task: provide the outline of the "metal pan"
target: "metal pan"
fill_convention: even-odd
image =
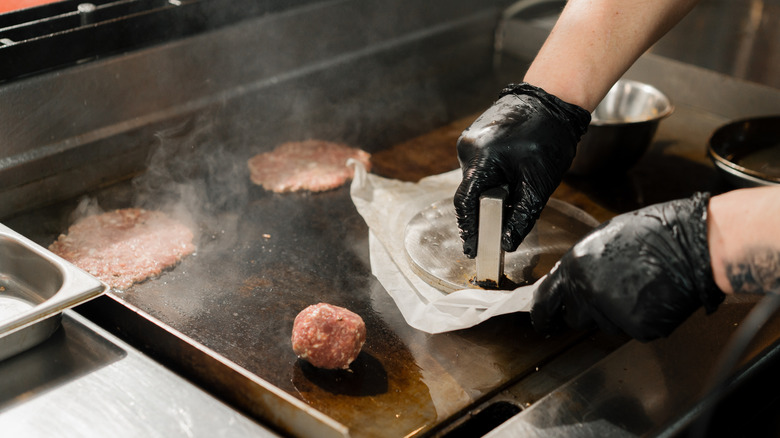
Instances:
[[[719,171],[730,183],[738,187],[754,187],[780,184],[780,116],[769,116],[765,117],[746,119],[729,123],[715,130],[709,141],[708,154]]]
[[[0,361],[22,352],[48,339],[60,326],[62,311],[102,294],[108,288],[103,283],[7,227],[0,223]]]

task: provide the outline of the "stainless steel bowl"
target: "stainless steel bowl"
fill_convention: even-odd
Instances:
[[[673,106],[669,98],[656,88],[648,84],[630,80],[620,79],[611,89],[592,114],[592,118],[588,131],[581,139],[574,160],[570,169],[570,173],[582,175],[600,175],[621,173],[626,171],[636,164],[646,151],[651,143],[661,120],[673,113]]]
[[[708,154],[716,167],[728,182],[738,187],[750,187],[780,184],[780,116],[768,116],[731,122],[715,130],[709,141],[708,148]]]

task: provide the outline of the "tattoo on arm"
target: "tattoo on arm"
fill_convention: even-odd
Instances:
[[[730,283],[735,293],[753,293],[764,294],[773,292],[780,293],[780,252],[776,249],[761,249],[753,251],[741,260],[728,262],[726,266],[726,273]]]

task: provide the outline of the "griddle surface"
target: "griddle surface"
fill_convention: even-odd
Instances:
[[[527,315],[514,314],[497,317],[470,329],[434,336],[409,328],[391,298],[370,272],[366,225],[352,204],[347,186],[323,194],[272,194],[251,185],[247,174],[235,197],[197,219],[199,251],[169,272],[110,297],[128,309],[127,315],[101,314],[106,327],[132,337],[139,348],[158,353],[177,349],[184,351],[187,338],[206,348],[202,351],[161,355],[168,365],[197,379],[218,376],[203,385],[231,400],[246,398],[238,408],[251,411],[254,379],[259,378],[347,426],[352,436],[420,436],[522,377],[581,338],[584,334],[570,332],[546,339],[535,333]],[[662,149],[685,128],[672,118],[660,127],[656,145],[629,176],[617,180],[592,182],[569,178],[553,196],[581,208],[600,221],[643,204],[676,197],[678,192],[709,185],[715,176],[711,166],[663,156],[664,166],[658,165]],[[367,326],[367,341],[350,374],[320,372],[297,360],[289,341],[294,317],[302,308],[321,301],[349,308],[363,317]],[[376,172],[384,176],[414,181],[431,166],[414,164],[420,148],[433,156],[451,157],[456,137],[474,118],[469,117],[373,155]],[[77,200],[16,217],[5,224],[46,246],[67,226]],[[92,194],[104,209],[132,206],[137,197],[132,183],[116,184]],[[221,362],[205,356],[208,350],[245,369],[249,374],[220,379]],[[142,327],[160,323],[175,341],[158,336]],[[676,141],[685,150],[701,151],[700,144]],[[703,178],[689,178],[700,168],[707,173]],[[241,162],[223,166],[228,169],[244,168]],[[638,185],[636,176],[653,176]],[[686,162],[684,172],[671,164]],[[431,174],[450,170],[436,167]],[[408,174],[397,169],[413,169]],[[695,153],[700,162],[704,154]]]
[[[439,335],[429,335],[409,327],[386,292],[370,272],[366,226],[352,204],[347,187],[326,193],[277,195],[256,191],[244,210],[215,218],[212,229],[204,228],[197,254],[162,276],[113,295],[117,299],[138,309],[349,427],[353,436],[400,436],[420,434],[502,386],[532,371],[541,361],[578,339],[575,333],[547,340],[533,332],[528,316],[514,315],[501,317],[473,329]],[[291,348],[290,339],[294,317],[303,307],[320,302],[343,306],[361,315],[367,324],[367,342],[349,372],[319,371],[296,357]],[[235,224],[235,230],[219,228],[220,223]]]
[[[218,202],[212,211],[205,207],[195,219],[198,251],[170,271],[122,292],[110,291],[109,298],[129,310],[120,312],[95,304],[98,313],[86,314],[143,349],[191,378],[209,380],[203,386],[232,400],[243,398],[239,394],[254,394],[259,378],[347,426],[352,436],[420,436],[512,382],[534,371],[537,366],[578,340],[584,334],[571,332],[547,339],[535,333],[527,315],[502,315],[471,329],[436,335],[425,334],[407,325],[395,304],[369,270],[368,228],[351,201],[348,185],[325,193],[273,194],[251,184],[246,174],[243,187],[230,202]],[[326,372],[309,366],[294,355],[290,342],[293,320],[300,310],[319,301],[345,307],[361,315],[367,325],[367,340],[362,352],[348,372]],[[76,200],[21,216],[9,222],[43,245],[47,245],[69,226]],[[91,195],[104,210],[131,206],[139,200],[136,183],[128,182],[113,185]],[[469,122],[464,120],[414,140],[414,144],[427,143],[432,154],[447,155],[461,126]],[[249,374],[222,379],[219,363],[207,354],[217,355],[245,369]],[[404,160],[409,154],[376,155],[380,170],[390,160]],[[206,348],[193,353],[186,348],[190,340]],[[236,408],[251,411],[251,398]],[[156,334],[147,328],[151,324],[164,328]],[[146,208],[159,201],[146,197]],[[238,165],[226,165],[227,169],[242,168]]]

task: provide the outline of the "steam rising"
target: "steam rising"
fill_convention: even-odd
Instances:
[[[187,224],[196,235],[195,242],[199,242],[199,233],[220,233],[224,244],[229,244],[235,236],[239,216],[236,211],[246,204],[248,196],[248,179],[245,159],[230,149],[230,141],[236,140],[221,134],[213,120],[214,114],[207,111],[156,134],[158,144],[153,148],[149,158],[146,172],[133,179],[134,199],[133,204],[138,207],[162,211]]]
[[[156,142],[150,151],[145,172],[130,181],[130,196],[122,196],[121,192],[116,198],[104,202],[118,208],[132,207],[161,211],[188,226],[195,236],[194,241],[200,253],[206,247],[216,245],[222,248],[233,243],[237,234],[240,212],[247,201],[249,189],[249,180],[246,159],[230,148],[232,139],[220,133],[213,121],[215,116],[213,112],[203,112],[155,134]],[[105,205],[101,206],[98,198],[87,196],[82,198],[70,216],[70,224],[84,217],[105,212]]]
[[[310,138],[341,142],[373,153],[438,126],[452,117],[449,101],[442,98],[441,68],[439,51],[416,50],[438,42],[428,23],[432,18],[403,11],[403,18],[394,4],[381,4],[379,9],[356,2],[353,9],[326,2],[290,14],[268,15],[262,25],[237,26],[224,36],[230,41],[242,41],[227,51],[216,41],[204,39],[197,51],[187,46],[173,47],[155,68],[158,92],[169,94],[158,105],[187,100],[186,111],[170,108],[179,120],[166,119],[167,127],[156,132],[144,172],[131,181],[132,198],[111,205],[162,211],[187,224],[195,234],[200,253],[209,235],[221,234],[219,245],[229,245],[238,232],[239,220],[253,190],[246,164],[248,158],[286,141],[298,141]],[[87,199],[77,208],[76,215],[99,212],[97,201]],[[321,38],[309,38],[312,26],[323,31]],[[463,76],[475,69],[474,63],[465,63]],[[155,96],[144,94],[155,108]],[[351,26],[333,26],[343,21]]]

